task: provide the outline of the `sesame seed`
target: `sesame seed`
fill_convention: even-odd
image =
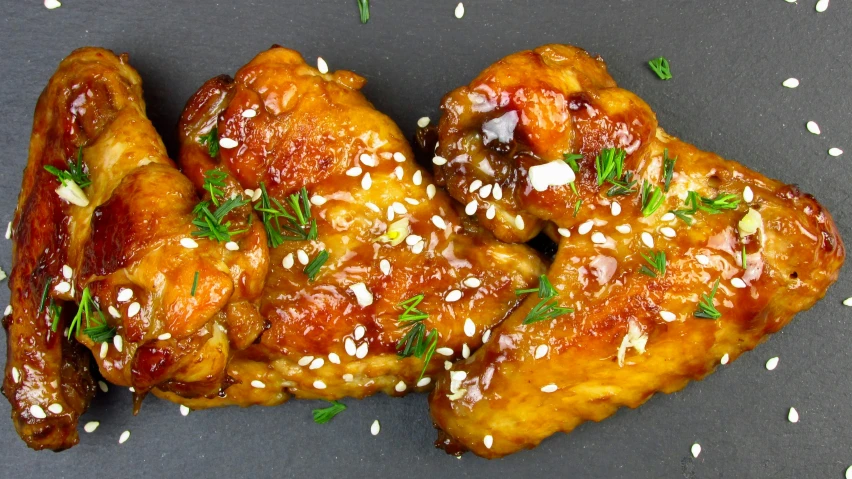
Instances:
[[[731,281],[731,285],[737,289],[741,289],[746,288],[746,285],[744,281],[740,278],[732,278]]]
[[[315,358],[310,364],[309,369],[312,370],[318,369],[320,368],[324,365],[325,361],[323,358]]]
[[[370,428],[371,435],[376,436],[380,433],[381,426],[378,420],[374,420]]]
[[[364,190],[369,190],[372,184],[372,180],[370,175],[369,172],[364,174],[361,181],[361,185]]]
[[[263,191],[261,188],[259,188],[255,190],[252,197],[252,202],[256,202],[262,197]]]
[[[489,329],[484,332],[482,336],[482,343],[487,343],[491,336],[491,330]]]
[[[395,213],[392,206],[388,206],[387,211],[387,220],[392,222],[395,217]]]
[[[404,162],[406,159],[405,155],[400,152],[397,152],[393,153],[393,159],[397,162]]]
[[[133,317],[137,315],[140,311],[141,310],[141,306],[138,302],[134,302],[129,305],[127,312],[127,316],[129,317]]]
[[[578,234],[583,235],[584,235],[590,232],[594,225],[594,221],[588,220],[580,225],[577,230]]]
[[[422,171],[418,170],[413,174],[412,179],[413,184],[418,186],[422,184]]]
[[[845,306],[849,306],[852,307],[852,297],[846,299],[841,303]]]
[[[44,5],[48,10],[52,10],[61,7],[61,3],[57,0],[44,0]]]
[[[494,218],[496,214],[496,210],[494,205],[489,205],[489,206],[486,211],[486,218],[490,220]]]
[[[355,356],[356,352],[357,352],[356,347],[356,346],[353,339],[348,337],[347,337],[344,342],[344,346],[346,353],[350,356]]]
[[[241,114],[242,117],[247,118],[254,118],[257,114],[256,110],[255,110],[251,108],[244,110]]]
[[[432,160],[433,164],[437,166],[446,165],[447,161],[444,157],[440,156],[434,156]]]
[[[551,383],[541,388],[541,391],[547,393],[552,393],[558,390],[558,386],[555,384]]]
[[[230,138],[224,137],[223,137],[219,139],[219,146],[224,149],[232,149],[238,146],[239,143],[235,140]]]
[[[300,249],[298,250],[297,251],[297,258],[299,262],[303,265],[307,265],[309,262],[309,258],[307,254],[304,250]]]
[[[660,229],[660,232],[665,236],[669,238],[673,238],[676,236],[676,232],[673,228],[669,227],[664,227]]]
[[[806,125],[807,130],[813,134],[817,135],[821,135],[821,131],[817,123],[813,121],[808,121]]]
[[[314,357],[315,356],[302,356],[297,363],[299,366],[303,367],[308,365],[313,361]]]
[[[484,446],[488,449],[492,449],[491,448],[493,444],[493,439],[492,435],[485,435],[483,441]]]
[[[501,200],[503,197],[503,193],[501,185],[497,183],[495,183],[493,187],[493,191],[492,194],[495,200]]]
[[[367,288],[365,284],[360,282],[350,285],[348,289],[355,295],[357,303],[361,306],[364,307],[370,306],[373,302],[374,298],[372,292]],[[362,329],[359,338],[359,329],[356,327],[355,334],[355,339],[357,340],[362,338],[364,333],[364,326],[358,326]]]
[[[445,297],[445,301],[448,302],[455,302],[462,298],[462,292],[458,290],[454,289],[449,292]]]
[[[356,166],[349,169],[345,172],[346,175],[352,177],[356,177],[361,175],[363,171],[360,167]]]
[[[525,225],[524,221],[521,215],[516,215],[514,222],[515,227],[520,230],[524,229]]]
[[[618,216],[621,212],[621,208],[620,204],[616,201],[613,201],[610,207],[612,216]]]
[[[67,293],[71,290],[71,286],[69,282],[64,281],[57,284],[54,289],[57,292],[61,294]]]
[[[470,278],[466,278],[463,282],[464,285],[471,288],[477,288],[481,286],[481,281],[479,278],[475,277],[468,277]]]
[[[46,418],[46,414],[42,407],[38,405],[32,405],[29,409],[30,414],[34,417],[38,419],[42,419]]]
[[[471,201],[465,206],[465,213],[470,216],[474,215],[476,212],[478,208],[478,201],[475,199]]]
[[[70,266],[66,265],[63,265],[62,270],[62,274],[64,278],[70,280],[73,274],[73,270]]]
[[[262,389],[264,389],[266,387],[265,383],[259,380],[254,380],[250,383],[253,388]]]
[[[831,148],[828,150],[828,154],[833,157],[837,157],[843,154],[843,150],[839,148]],[[9,238],[9,234],[7,232],[7,239]]]
[[[126,431],[122,432],[119,438],[118,443],[121,444],[125,443],[130,437],[131,434],[129,430],[124,430]]]
[[[404,205],[398,202],[393,202],[392,205],[394,212],[401,215],[407,213],[407,210]]]
[[[433,215],[431,219],[432,223],[438,228],[442,230],[446,229],[447,225],[443,218],[437,215]]]
[[[354,380],[354,376],[352,374],[348,373],[346,373],[341,376],[344,381],[347,382],[351,382]]]
[[[405,239],[406,244],[410,246],[413,246],[421,242],[422,242],[422,237],[412,234],[408,235]]]
[[[105,359],[107,355],[109,346],[108,343],[104,342],[105,343],[101,343],[100,347],[99,354],[100,359]]]
[[[451,369],[452,369],[453,363],[450,361],[445,361],[444,364],[444,369],[448,371]]]
[[[394,386],[395,391],[400,392],[404,392],[407,388],[407,386],[404,381],[400,381]]]
[[[12,376],[13,380],[16,384],[20,382],[20,372],[17,367],[13,367],[12,370]]]
[[[436,188],[433,184],[429,184],[426,189],[428,199],[433,199],[436,194]]]
[[[788,418],[789,422],[793,423],[797,423],[799,420],[799,415],[795,407],[791,407],[788,413]]]
[[[282,262],[282,266],[286,269],[290,269],[294,264],[294,257],[292,253],[288,253],[283,259]]]
[[[793,89],[798,87],[800,83],[798,79],[790,77],[783,82],[782,81],[782,85],[787,88]]]
[[[473,192],[480,188],[483,184],[481,180],[475,179],[469,186],[469,192]]]
[[[642,241],[647,247],[652,248],[654,247],[654,240],[652,236],[647,232],[643,232],[641,235],[641,239]]]
[[[5,239],[11,239],[12,229],[12,223],[8,221],[7,228],[5,235]],[[839,156],[837,155],[832,155],[835,156]]]
[[[364,205],[368,208],[377,213],[381,213],[381,211],[379,207],[373,203],[372,202],[368,202]]]
[[[418,127],[423,128],[424,128],[429,125],[430,121],[430,118],[425,116],[418,119],[417,123]]]
[[[123,350],[123,341],[122,336],[116,334],[113,338],[113,344],[115,348],[118,352],[122,352]]]
[[[252,198],[254,194],[254,190],[250,189],[245,189],[244,191],[244,195],[250,198]]]
[[[318,206],[320,206],[324,205],[327,201],[323,196],[317,195],[313,195],[310,200],[311,204]]]
[[[493,185],[489,184],[486,184],[479,189],[479,194],[481,198],[486,199],[490,194],[492,190],[493,186]]]
[[[540,359],[544,357],[548,354],[549,350],[549,346],[543,344],[538,346],[537,346],[534,352],[534,358],[536,359]]]
[[[385,275],[389,275],[391,268],[390,262],[386,259],[384,259],[380,261],[380,268],[381,272]]]
[[[466,359],[470,356],[471,351],[467,343],[464,343],[462,347],[462,356],[465,360]]]
[[[710,260],[707,256],[702,254],[699,254],[695,256],[696,260],[702,265],[708,265]]]
[[[180,405],[179,411],[180,409],[180,414],[185,417],[186,415],[187,417],[190,412],[190,408],[184,405]]]
[[[851,466],[845,470],[845,479],[852,479],[852,466]]]
[[[317,67],[318,71],[322,74],[326,74],[330,71],[329,70],[327,63],[322,57],[318,57],[317,60]]]
[[[190,238],[182,238],[180,241],[181,246],[182,246],[188,249],[194,249],[198,247],[198,246],[197,242]]]
[[[437,353],[444,356],[452,356],[454,353],[452,349],[447,347],[441,347],[443,348],[438,348],[436,349],[436,353]]]
[[[96,421],[90,421],[85,424],[83,430],[87,433],[91,433],[95,431],[98,427],[100,422]]]
[[[779,358],[777,357],[772,357],[767,361],[765,365],[766,369],[770,371],[774,370],[777,366],[779,362]]]
[[[676,217],[673,213],[669,212],[660,217],[661,221],[672,221],[676,219]]]
[[[63,411],[63,406],[58,403],[54,403],[48,406],[48,411],[54,414],[61,414]]]
[[[365,153],[364,153],[359,156],[359,161],[363,164],[370,167],[374,167],[377,166],[377,159],[373,156],[369,154]]]
[[[413,246],[411,250],[413,254],[419,254],[423,251],[425,247],[425,243],[422,241],[420,241]]]
[[[397,165],[394,169],[394,174],[397,178],[397,179],[401,181],[403,179],[404,175],[404,171],[402,167]]]
[[[341,364],[341,362],[340,358],[338,354],[332,352],[328,354],[328,358],[330,363],[337,364]]]
[[[465,11],[464,8],[463,3],[460,2],[456,7],[454,13],[454,14],[457,19],[461,19],[464,15]]]
[[[606,237],[603,233],[599,232],[594,232],[591,237],[591,241],[596,244],[605,244],[606,242]]]
[[[821,13],[826,11],[828,7],[829,3],[829,0],[819,0],[816,4],[815,8],[816,12]]]
[[[560,236],[566,237],[570,237],[571,235],[571,233],[569,229],[567,228],[558,228],[558,230],[557,231]]]
[[[170,339],[171,339],[172,336],[171,333],[166,332],[166,333],[161,334],[158,336],[158,340],[162,341],[166,341]]]
[[[667,322],[671,322],[673,321],[677,318],[675,314],[671,312],[667,311],[660,311],[660,315],[663,320]]]
[[[476,326],[474,322],[469,318],[467,318],[464,323],[464,331],[465,335],[469,337],[473,337],[475,335],[476,331]]]
[[[366,332],[366,328],[362,325],[357,325],[354,331],[354,336],[355,340],[359,340],[363,338],[364,337]]]
[[[105,393],[108,392],[108,387],[107,383],[101,380],[99,380],[98,383],[99,389],[103,392]]]
[[[625,234],[629,234],[632,230],[631,226],[627,224],[622,224],[624,225],[619,225],[614,228],[620,233]]]
[[[697,458],[701,452],[701,446],[697,443],[696,443],[692,445],[691,449],[691,453],[695,459],[696,458]]]
[[[424,387],[430,384],[431,382],[431,378],[427,377],[422,377],[416,384],[417,387]]]
[[[752,202],[754,198],[754,195],[752,189],[748,186],[746,186],[743,191],[743,199],[748,203]]]
[[[356,358],[361,359],[365,358],[367,356],[369,349],[369,345],[367,342],[363,342],[357,347],[356,352]]]
[[[230,241],[225,244],[225,248],[230,251],[235,251],[239,250],[239,246],[236,242]]]

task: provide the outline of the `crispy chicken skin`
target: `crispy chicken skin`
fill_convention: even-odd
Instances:
[[[3,318],[8,338],[3,392],[12,404],[12,419],[21,437],[31,448],[60,450],[78,443],[77,421],[94,395],[90,356],[82,347],[92,349],[101,374],[113,384],[135,387],[136,407],[150,389],[177,390],[187,396],[216,396],[228,383],[224,368],[229,352],[226,324],[260,316],[253,302],[259,297],[269,261],[263,229],[257,224],[236,238],[242,249],[230,252],[220,243],[200,240],[192,250],[180,244],[194,231],[192,210],[199,200],[192,183],[175,168],[154,128],[146,117],[140,78],[124,57],[99,48],[82,48],[63,60],[37,103],[27,166],[14,222],[14,265],[10,280],[12,313]],[[74,205],[57,195],[58,179],[43,168],[49,165],[65,171],[68,159],[76,158],[79,150],[92,184],[83,189],[89,204],[85,206]],[[116,339],[96,344],[83,330],[94,325],[84,317],[71,340],[63,337],[86,287],[103,313],[105,322],[116,331]],[[53,327],[49,303],[62,307],[62,315]],[[234,222],[245,221],[235,213]]]
[[[480,346],[483,333],[503,320],[519,303],[514,289],[534,285],[545,267],[539,256],[527,246],[501,243],[485,230],[459,216],[450,197],[433,186],[431,176],[416,165],[404,135],[389,118],[376,110],[359,91],[366,81],[348,70],[321,74],[293,50],[276,47],[262,53],[238,71],[234,79],[222,75],[207,81],[188,102],[179,125],[181,168],[201,191],[205,172],[215,168],[227,173],[230,184],[258,204],[262,185],[270,197],[282,202],[305,186],[311,201],[310,213],[317,223],[317,240],[287,241],[269,250],[270,268],[260,300],[261,322],[228,327],[231,351],[228,373],[236,382],[217,398],[184,399],[173,393],[156,393],[196,408],[226,405],[277,404],[289,397],[335,399],[347,396],[362,397],[380,391],[394,395],[432,388],[431,376],[444,369],[444,363]],[[412,324],[401,324],[398,304],[421,293],[424,299],[417,308],[430,316],[424,322],[427,331],[438,330],[437,349],[422,380],[423,358],[397,356],[397,344]],[[237,146],[220,148],[214,158],[199,139],[216,127],[221,146],[233,140]],[[388,226],[405,218],[409,223],[406,240],[396,244],[387,242]],[[313,259],[325,249],[330,255],[312,282],[304,272],[304,259]],[[360,301],[355,293],[358,283],[365,285]],[[467,335],[464,330],[468,317],[475,327]]]
[[[733,360],[788,323],[796,312],[812,307],[836,278],[846,253],[830,214],[811,196],[672,137],[659,128],[651,107],[630,92],[617,88],[603,61],[571,46],[550,45],[514,54],[485,69],[470,85],[451,92],[443,100],[437,153],[449,162],[436,168],[436,177],[460,203],[471,201],[470,183],[501,184],[504,197],[480,202],[476,218],[506,241],[525,241],[542,229],[559,242],[559,250],[548,273],[559,305],[576,312],[526,325],[523,321],[540,300],[533,293],[493,333],[485,346],[441,376],[430,398],[432,416],[441,433],[438,444],[454,454],[467,450],[493,459],[536,445],[555,432],[569,432],[585,420],[601,421],[622,406],[637,407],[657,392],[673,392],[713,371],[725,354]],[[568,153],[582,153],[575,185],[583,202],[574,216],[578,197],[567,184],[536,191],[529,182],[529,167],[561,159]],[[595,159],[604,148],[623,148],[627,153],[623,168],[633,172],[637,184],[632,194],[607,197],[611,183],[598,184]],[[734,209],[723,209],[717,214],[698,210],[691,226],[667,213],[682,208],[690,190],[710,199],[729,192],[740,200]],[[675,159],[671,185],[660,207],[646,218],[642,212],[640,189],[644,179],[653,185],[664,185],[664,153]],[[720,281],[713,303],[722,316],[717,320],[694,317],[702,295],[709,295],[716,280]],[[666,253],[665,273],[652,277],[638,272],[651,251]],[[740,222],[750,209],[760,213],[761,224],[753,235]],[[492,220],[484,214],[490,204],[497,210]]]

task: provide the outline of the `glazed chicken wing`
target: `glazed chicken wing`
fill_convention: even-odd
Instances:
[[[230,351],[226,325],[259,317],[254,301],[259,297],[268,266],[268,254],[262,225],[245,223],[251,207],[233,210],[231,215],[244,231],[233,238],[241,247],[235,252],[220,243],[194,238],[193,211],[199,200],[192,183],[176,169],[146,115],[139,76],[124,58],[99,48],[83,48],[64,59],[37,102],[28,162],[14,222],[14,265],[10,280],[12,312],[4,318],[8,345],[3,391],[12,404],[12,419],[21,437],[33,448],[63,449],[78,443],[76,424],[94,394],[89,355],[82,347],[91,349],[102,375],[114,384],[135,387],[136,405],[154,387],[188,396],[217,396],[229,383],[224,369]]]
[[[464,356],[480,345],[483,334],[506,317],[519,302],[514,290],[535,284],[545,265],[536,253],[525,245],[506,245],[458,214],[451,199],[433,185],[429,174],[417,166],[403,134],[389,118],[377,111],[359,91],[365,80],[347,70],[321,74],[292,50],[274,46],[240,69],[234,79],[223,76],[207,81],[188,103],[179,125],[181,167],[201,192],[211,172],[219,172],[254,205],[254,225],[264,225],[271,264],[259,304],[262,322],[227,326],[232,352],[227,372],[236,382],[219,398],[180,399],[176,393],[159,393],[195,408],[234,404],[276,404],[293,395],[304,398],[362,397],[380,390],[392,395],[431,388],[431,376],[444,368],[444,361]]]
[[[723,357],[733,360],[788,323],[796,312],[812,307],[836,278],[846,253],[830,214],[810,195],[676,139],[657,127],[656,115],[639,97],[617,87],[601,60],[571,46],[552,45],[511,55],[485,70],[468,86],[453,91],[443,100],[435,176],[459,202],[478,202],[469,212],[504,241],[526,241],[543,229],[560,247],[543,283],[494,331],[486,345],[441,376],[430,398],[433,419],[442,432],[439,444],[454,454],[468,450],[490,459],[533,447],[555,432],[569,432],[585,420],[601,421],[622,406],[637,407],[657,392],[673,392],[713,371]],[[502,196],[476,196],[474,184],[499,188]]]

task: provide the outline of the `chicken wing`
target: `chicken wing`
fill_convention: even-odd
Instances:
[[[3,318],[7,334],[7,355],[3,391],[12,404],[12,419],[20,435],[31,448],[61,450],[79,442],[75,424],[95,393],[86,346],[93,351],[101,374],[114,384],[135,387],[137,410],[142,397],[153,388],[179,392],[186,396],[216,396],[229,384],[224,369],[230,348],[224,325],[260,316],[253,302],[259,297],[269,263],[263,226],[245,224],[251,207],[235,208],[228,217],[244,229],[232,239],[241,246],[236,252],[217,242],[194,238],[193,211],[200,201],[191,182],[176,169],[144,111],[140,78],[125,58],[99,48],[83,48],[64,59],[37,102],[28,161],[14,223],[14,265],[10,280],[12,312]]]
[[[228,328],[232,351],[227,373],[236,381],[221,397],[188,400],[171,393],[157,393],[195,408],[234,404],[276,404],[291,394],[301,398],[361,397],[380,391],[395,395],[431,388],[431,376],[444,369],[444,361],[465,356],[480,345],[482,337],[520,303],[514,289],[534,284],[545,268],[542,259],[528,246],[503,244],[486,231],[459,216],[451,199],[432,184],[429,174],[417,166],[403,134],[389,118],[376,110],[358,91],[366,81],[348,70],[322,74],[291,50],[275,47],[262,53],[237,72],[235,80],[222,75],[205,83],[188,103],[179,126],[181,167],[200,191],[213,170],[224,174],[255,204],[255,224],[265,225],[271,265],[260,302],[261,324]]]
[[[540,286],[496,329],[485,346],[441,376],[430,398],[432,417],[442,433],[438,444],[454,454],[467,450],[493,459],[533,446],[557,431],[568,432],[586,420],[603,421],[621,406],[637,407],[657,392],[674,392],[712,372],[722,357],[734,359],[789,322],[795,313],[811,307],[835,280],[846,253],[830,214],[812,196],[672,137],[657,127],[656,115],[639,97],[617,87],[602,61],[573,46],[551,45],[511,55],[486,69],[470,85],[451,92],[443,99],[435,178],[461,203],[478,202],[469,212],[504,241],[525,241],[542,230],[558,241],[559,251]],[[500,189],[502,196],[476,197],[474,184]]]

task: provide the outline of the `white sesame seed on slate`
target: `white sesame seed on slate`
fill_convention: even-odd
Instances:
[[[845,474],[845,479],[852,479],[852,466],[850,466],[846,469]]]
[[[489,206],[486,211],[486,218],[490,220],[494,218],[496,215],[496,210],[494,205],[489,205]]]
[[[52,10],[61,7],[61,3],[57,0],[44,0],[43,4],[48,10]]]
[[[191,412],[190,408],[184,405],[180,405],[179,410],[180,410],[180,414],[185,417]]]
[[[83,430],[87,433],[91,433],[95,431],[98,427],[100,422],[96,421],[90,421],[85,424]]]
[[[447,225],[443,218],[437,215],[433,215],[431,219],[432,223],[438,228],[442,230],[446,229]]]
[[[447,347],[441,347],[443,348],[438,348],[436,349],[436,353],[437,353],[444,356],[452,356],[454,353],[452,349]]]
[[[16,384],[20,382],[20,373],[17,367],[13,367],[12,370],[12,376],[13,380]]]
[[[260,389],[264,389],[266,387],[265,383],[259,380],[252,380],[250,384],[254,388]]]
[[[521,215],[516,215],[514,222],[515,227],[520,230],[523,230],[525,226],[525,223]]]
[[[746,186],[743,191],[743,199],[748,203],[752,202],[754,198],[754,194],[750,186]]]
[[[124,430],[126,431],[122,432],[119,438],[118,443],[121,444],[125,443],[130,437],[131,434],[129,430]]]
[[[360,167],[356,166],[349,169],[345,172],[346,175],[352,177],[356,177],[361,175],[363,171]]]
[[[134,302],[129,305],[127,312],[127,316],[129,317],[133,317],[140,312],[141,308],[141,307],[140,303],[136,302]]]
[[[667,322],[671,322],[678,318],[677,317],[674,313],[668,311],[662,310],[664,311],[660,311],[660,315],[663,320]]]
[[[109,390],[107,383],[101,380],[99,380],[98,383],[99,389],[103,392],[105,393],[108,392],[108,388]]]
[[[136,392],[135,391],[135,388],[133,387],[129,387],[128,390],[132,393]]]
[[[837,157],[843,154],[843,150],[839,148],[831,148],[828,150],[828,154],[833,157]],[[9,236],[7,234],[7,240]]]
[[[741,278],[736,278],[736,277],[731,279],[731,284],[734,288],[741,289],[746,288],[746,284],[745,283]]]
[[[235,140],[230,138],[224,137],[223,137],[219,139],[219,146],[224,149],[232,149],[238,146],[239,143]]]
[[[332,352],[328,354],[328,361],[334,364],[341,364],[341,362],[340,358],[338,354]]]
[[[722,357],[719,364],[724,365],[728,364],[730,357],[728,353],[725,353]]]
[[[122,352],[123,350],[123,340],[121,335],[116,334],[113,338],[113,344],[115,348],[118,352]]]
[[[428,199],[433,199],[436,194],[436,188],[434,184],[429,184],[426,189]]]
[[[413,184],[418,186],[422,184],[422,171],[418,170],[412,175],[412,180]]]
[[[304,250],[300,249],[298,250],[297,251],[297,258],[299,262],[303,265],[307,265],[309,262],[309,258],[307,254]]]
[[[852,307],[852,297],[846,299],[841,303],[845,306],[849,306]]]
[[[68,265],[63,265],[62,270],[62,274],[64,278],[70,280],[73,274],[73,269]]]
[[[12,314],[13,310],[11,305],[7,305],[7,306],[4,312],[4,316],[8,316]]]
[[[827,9],[829,4],[829,0],[820,0],[816,3],[815,8],[816,12],[821,13],[825,12]]]
[[[787,88],[793,89],[798,87],[800,83],[798,79],[792,77],[787,79],[782,82],[782,85]]]
[[[534,358],[536,359],[540,359],[544,357],[548,354],[549,350],[549,346],[544,344],[540,344],[542,345],[537,346],[535,350],[534,351]]]
[[[197,242],[190,238],[182,238],[180,241],[181,246],[188,249],[194,249],[198,247],[198,246]]]
[[[767,361],[765,365],[766,369],[770,371],[774,370],[777,366],[779,362],[779,358],[777,357],[772,357]]]
[[[376,436],[380,433],[381,428],[380,423],[378,420],[374,420],[370,428],[371,435]]]
[[[61,414],[63,411],[63,406],[58,403],[54,403],[48,406],[48,411],[54,414]]]
[[[344,342],[344,346],[346,353],[350,356],[355,356],[357,350],[353,339],[348,337],[347,337]]]
[[[420,118],[419,118],[417,122],[418,127],[423,128],[424,128],[430,124],[430,118],[425,116]]]
[[[821,135],[821,131],[817,123],[813,121],[808,121],[806,125],[807,130],[813,134],[817,135]]]
[[[5,235],[5,239],[11,239],[12,231],[12,223],[8,221],[7,228]],[[834,155],[832,156],[836,156],[838,155]]]
[[[481,286],[481,281],[479,278],[475,277],[467,277],[463,282],[464,285],[471,288],[477,288]]]
[[[372,184],[372,180],[369,172],[368,172],[366,173],[365,173],[361,180],[361,185],[364,190],[369,190]]]
[[[483,184],[481,180],[477,179],[476,178],[469,186],[469,192],[473,192],[480,188]]]
[[[606,242],[606,237],[603,233],[599,232],[594,232],[591,237],[591,241],[596,244],[605,244]]]
[[[550,393],[554,392],[558,390],[558,386],[555,384],[550,384],[546,385],[541,388],[541,391],[546,393]]]
[[[789,422],[793,423],[797,423],[799,420],[799,415],[795,407],[791,407],[788,413],[788,418]]]
[[[613,201],[610,207],[611,211],[612,216],[618,216],[621,212],[621,206],[617,201]]]
[[[347,382],[351,382],[354,380],[354,376],[352,374],[348,373],[346,373],[341,376],[344,381]]]
[[[373,167],[377,166],[378,163],[376,157],[366,153],[364,153],[359,156],[359,159],[360,163],[369,167]]]
[[[434,165],[439,166],[443,165],[447,163],[447,161],[444,157],[435,155],[432,160],[432,161]]]
[[[239,246],[236,242],[230,241],[225,244],[225,248],[230,251],[235,251],[239,250]]]
[[[571,233],[569,229],[567,228],[558,228],[557,233],[558,231],[558,234],[564,237],[570,237],[571,235]]]
[[[449,292],[445,297],[445,301],[448,302],[455,302],[462,298],[462,292],[458,290],[454,289]]]
[[[397,162],[404,162],[406,159],[405,155],[400,152],[395,152],[393,155],[393,159]]]
[[[493,436],[491,435],[487,435],[483,437],[483,442],[484,446],[488,449],[491,449],[493,444]]]
[[[476,199],[472,199],[465,207],[465,213],[470,216],[474,215],[476,212],[478,208],[478,202]]]
[[[427,377],[422,377],[416,384],[417,387],[424,387],[430,384],[431,382],[431,378]]]
[[[161,334],[158,336],[158,340],[162,341],[166,341],[172,338],[172,337],[171,333],[166,332],[166,333]]]
[[[380,261],[380,268],[381,272],[385,275],[389,275],[390,273],[391,267],[390,262],[386,259],[384,259]]]
[[[29,409],[30,414],[34,417],[38,419],[42,419],[46,418],[46,414],[42,407],[38,405],[31,405]]]
[[[257,111],[251,108],[244,110],[241,114],[242,117],[247,118],[253,118],[257,115]]]
[[[491,336],[491,330],[489,329],[484,332],[482,336],[482,343],[487,343]]]
[[[491,193],[493,186],[492,184],[486,184],[479,189],[479,194],[481,198],[486,199]]]
[[[61,294],[67,293],[71,290],[71,286],[69,282],[65,281],[64,281],[57,284],[54,289],[57,292]]]
[[[701,452],[701,446],[697,443],[696,443],[692,445],[691,449],[691,453],[695,459],[696,458],[697,458]]]
[[[356,358],[361,359],[365,358],[367,356],[369,349],[369,345],[367,342],[363,342],[357,347],[356,354]]]
[[[623,224],[615,227],[615,228],[619,233],[626,234],[630,233],[632,230],[631,226],[627,224]]]
[[[317,195],[313,195],[310,200],[311,204],[318,206],[320,206],[324,205],[327,201],[323,196]]]
[[[588,220],[580,225],[577,230],[578,234],[583,235],[588,234],[594,226],[594,222],[592,220]]]
[[[642,241],[647,247],[652,248],[654,247],[654,240],[652,236],[647,232],[643,232],[641,235],[641,239]]]
[[[315,356],[304,356],[300,358],[297,362],[299,366],[303,367],[308,365],[313,361],[314,357]]]
[[[404,392],[407,388],[407,386],[404,381],[400,380],[394,387],[395,391],[400,392]]]
[[[454,14],[457,19],[461,19],[464,15],[465,12],[463,3],[460,2],[456,7],[454,13]]]
[[[330,71],[329,70],[327,63],[322,57],[318,57],[317,60],[317,67],[318,71],[322,74],[326,74]]]
[[[467,359],[470,355],[471,351],[469,346],[465,342],[462,346],[462,358]]]
[[[321,368],[324,365],[325,361],[323,358],[315,358],[310,364],[308,369],[313,370]]]

